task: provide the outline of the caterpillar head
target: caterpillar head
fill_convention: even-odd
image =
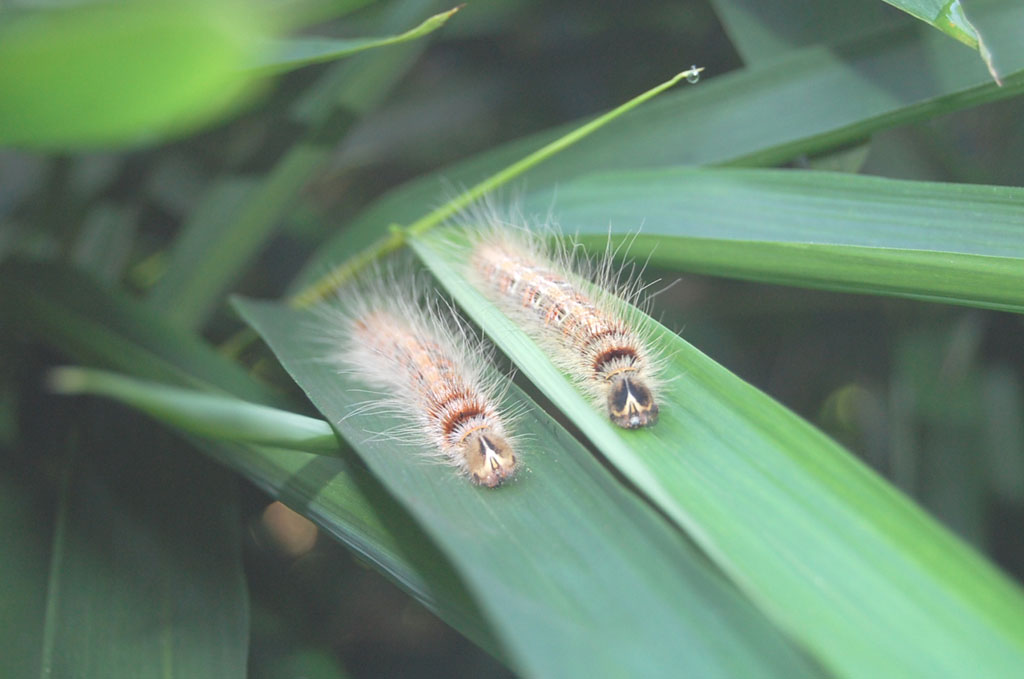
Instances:
[[[658,416],[659,410],[651,391],[635,373],[623,373],[613,378],[610,384],[607,405],[610,418],[616,425],[629,429],[634,429],[655,424]]]
[[[515,473],[517,458],[510,444],[503,436],[488,429],[480,429],[466,436],[461,445],[464,458],[467,464],[467,470],[474,483],[492,488],[496,487]]]

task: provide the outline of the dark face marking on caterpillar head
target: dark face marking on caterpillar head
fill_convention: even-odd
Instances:
[[[517,460],[508,442],[491,431],[485,431],[471,434],[464,443],[464,451],[471,476],[476,483],[489,487],[495,487],[514,474]]]
[[[649,389],[632,375],[625,375],[615,379],[609,392],[608,403],[609,413],[613,422],[619,426],[629,429],[652,425],[656,422],[658,414],[658,408]]]

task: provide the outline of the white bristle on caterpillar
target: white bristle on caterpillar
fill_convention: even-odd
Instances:
[[[514,443],[498,405],[503,393],[499,379],[487,377],[486,363],[492,352],[471,336],[455,313],[440,308],[437,303],[421,303],[412,280],[401,282],[386,280],[378,274],[370,285],[351,286],[338,293],[344,307],[329,306],[319,314],[337,328],[335,337],[339,344],[330,360],[380,393],[380,398],[365,404],[364,409],[378,408],[399,415],[408,424],[395,439],[406,439],[431,446],[477,484],[494,488],[514,475],[518,460]]]
[[[536,340],[549,349],[554,362],[567,373],[617,425],[631,430],[655,424],[659,413],[657,393],[659,362],[643,332],[636,329],[636,314],[628,309],[623,301],[635,302],[639,289],[619,283],[610,262],[614,254],[609,248],[601,262],[575,260],[572,246],[547,247],[541,237],[555,235],[550,225],[534,233],[526,228],[522,219],[509,220],[500,217],[492,207],[473,211],[466,222],[473,245],[468,264],[468,278]]]

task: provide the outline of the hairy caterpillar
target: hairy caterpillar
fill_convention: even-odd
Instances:
[[[455,314],[442,311],[436,303],[422,304],[411,280],[400,282],[376,274],[373,282],[356,289],[345,289],[344,310],[332,306],[324,311],[338,331],[339,346],[330,359],[370,386],[382,391],[381,398],[364,405],[392,411],[407,421],[406,432],[437,450],[477,484],[494,488],[515,474],[518,460],[513,443],[497,405],[502,394],[496,381],[486,376],[485,364],[490,352],[469,335]]]
[[[532,336],[550,347],[555,362],[575,380],[609,416],[615,424],[630,430],[655,424],[659,411],[656,394],[658,363],[642,334],[618,297],[609,290],[616,284],[609,265],[613,252],[606,252],[606,261],[594,268],[593,277],[574,270],[569,250],[553,252],[542,243],[540,237],[519,226],[504,223],[488,208],[482,216],[488,226],[475,234],[468,266],[470,279],[494,301],[504,308]],[[579,281],[589,279],[592,285],[583,285]]]

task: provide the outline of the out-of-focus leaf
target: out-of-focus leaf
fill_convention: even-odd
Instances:
[[[48,503],[39,501],[23,481],[0,469],[0,527],[5,543],[0,552],[0,655],[3,659],[3,672],[10,677],[39,677],[46,596],[48,555],[52,526]]]
[[[362,465],[352,460],[274,448],[195,439],[194,444],[214,459],[240,473],[289,507],[306,515],[393,580],[448,623],[498,657],[503,651],[454,569],[417,524]],[[99,286],[89,277],[57,265],[7,260],[0,268],[2,328],[30,333],[63,354],[88,364],[121,370],[136,375],[240,397],[263,404],[291,403],[249,378],[237,365],[216,354],[194,336],[166,324],[159,314],[120,293]]]
[[[0,144],[59,149],[91,146],[134,144],[184,132],[224,112],[244,94],[251,82],[244,70],[253,60],[257,44],[264,38],[259,8],[230,0],[184,0],[177,2],[97,2],[56,6],[42,6],[29,10],[0,9],[0,140]]]
[[[302,189],[331,156],[336,146],[360,116],[377,105],[425,47],[425,40],[396,45],[388,49],[362,54],[347,62],[335,65],[290,107],[293,119],[309,128],[260,180],[230,177],[215,184],[184,227],[172,251],[165,274],[152,291],[151,304],[162,309],[185,328],[200,327],[221,300],[227,288],[267,242],[298,199]],[[439,0],[404,0],[391,5],[380,20],[382,30],[407,25],[409,15],[417,16],[439,4]]]
[[[104,289],[91,278],[57,263],[34,263],[11,259],[0,266],[0,288],[5,292],[0,298],[0,309],[8,326],[34,335],[67,355],[85,364],[112,368],[135,375],[216,392],[227,392],[260,403],[283,403],[287,401],[272,390],[252,380],[243,369],[220,356],[189,333],[169,327],[154,313],[145,311],[140,304],[119,291]]]
[[[882,2],[848,2],[844,0],[789,0],[779,3],[767,3],[756,0],[710,0],[732,42],[747,64],[752,66],[783,55],[790,51],[809,46],[834,43],[859,38],[873,32],[894,27],[893,18],[907,20]]]
[[[267,54],[257,65],[258,69],[275,73],[292,70],[309,65],[343,58],[365,50],[397,44],[422,37],[442,27],[459,8],[457,7],[430,17],[419,25],[401,34],[386,37],[368,38],[321,38],[310,36],[303,36],[278,40],[266,48]]]
[[[240,523],[230,477],[200,456],[183,454],[185,445],[125,417],[103,414],[91,418],[85,433],[73,439],[70,478],[65,482],[57,515],[49,577],[41,676],[48,677],[232,678],[245,678],[248,649],[248,600],[241,560]]]
[[[96,206],[86,218],[75,244],[73,259],[76,265],[83,269],[90,271],[99,279],[112,284],[120,278],[129,257],[136,230],[138,211],[130,206],[108,204],[104,203]]]

